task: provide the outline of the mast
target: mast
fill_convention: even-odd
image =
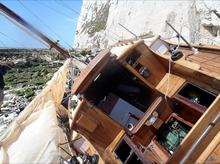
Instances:
[[[166,20],[166,24],[170,27],[171,27],[171,29],[175,31],[178,36],[179,37],[187,44],[194,53],[197,53],[199,51],[191,45],[178,31],[167,21]]]
[[[66,58],[70,57],[69,52],[62,47],[56,42],[55,42],[48,37],[25,20],[20,16],[10,9],[1,3],[0,4],[0,12],[2,13],[14,23],[18,24],[20,26],[18,27],[23,27],[22,29],[26,32],[28,32],[23,29],[27,29],[30,32],[35,34],[39,39],[45,43],[47,43],[50,47],[55,49],[59,52]]]

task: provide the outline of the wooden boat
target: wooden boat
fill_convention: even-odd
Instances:
[[[78,102],[77,107],[73,109],[71,120],[71,129],[83,135],[92,145],[105,163],[196,163],[211,162],[220,163],[220,97],[219,93],[220,89],[220,47],[214,47],[177,45],[164,41],[159,36],[152,44],[148,46],[143,41],[131,42],[123,42],[114,46],[109,50],[104,51],[94,58],[74,82],[72,91],[78,98]],[[57,50],[65,57],[70,57],[69,53],[10,9],[0,3],[0,11],[23,27],[27,29],[49,45]],[[38,152],[45,152],[45,146],[42,150]],[[28,138],[35,143],[32,138]],[[18,126],[17,121],[14,125]],[[50,158],[51,154],[46,157]],[[176,61],[171,61],[171,58]]]
[[[220,162],[220,96],[220,48],[200,46],[194,48],[198,49],[198,53],[194,53],[187,45],[178,45],[165,41],[159,37],[148,46],[142,40],[134,42],[121,43],[112,47],[110,50],[106,50],[102,52],[92,60],[75,81],[73,85],[72,93],[78,97],[78,103],[76,109],[74,109],[72,118],[71,129],[76,131],[85,137],[91,143],[105,163],[190,163],[194,162],[201,163],[207,161],[216,162]],[[179,52],[184,56],[178,60],[174,61],[170,59],[171,53],[171,47],[177,47]]]

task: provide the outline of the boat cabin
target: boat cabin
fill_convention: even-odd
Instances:
[[[117,45],[110,50],[106,50],[102,52],[92,60],[75,81],[71,92],[78,97],[78,102],[73,119],[71,128],[81,134],[92,144],[99,154],[102,159],[107,163],[170,163],[191,161],[195,162],[206,149],[199,144],[203,143],[207,146],[217,134],[219,130],[219,121],[216,124],[216,119],[219,120],[220,99],[219,100],[220,80],[220,61],[217,62],[219,67],[213,68],[204,62],[200,65],[198,60],[207,59],[211,56],[220,55],[220,49],[203,47],[198,47],[200,57],[195,57],[192,52],[188,47],[183,45],[177,48],[183,55],[179,60],[173,61],[170,59],[171,53],[171,47],[175,47],[176,45],[157,38],[149,47],[142,41]],[[214,123],[209,132],[205,137],[203,135],[211,123]],[[199,140],[200,136],[204,137]]]

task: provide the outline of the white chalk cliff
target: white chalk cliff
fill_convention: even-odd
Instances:
[[[119,40],[133,38],[134,36],[118,24],[121,24],[138,36],[145,38],[161,35],[166,38],[169,38],[176,35],[174,31],[170,27],[166,25],[165,20],[169,21],[189,42],[196,44],[201,44],[220,45],[220,0],[191,0],[183,1],[175,0],[177,1],[161,0],[135,0],[137,1],[129,0],[83,0],[83,3],[77,27],[76,35],[74,45],[79,48],[87,48],[96,47],[105,48],[113,44]]]

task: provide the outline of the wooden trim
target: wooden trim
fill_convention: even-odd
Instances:
[[[184,104],[188,106],[189,107],[190,107],[195,110],[202,114],[206,111],[207,108],[199,104],[195,103],[184,97],[178,94],[176,94],[175,97],[176,100],[179,101]]]
[[[156,87],[157,90],[165,95],[166,95],[167,92],[167,97],[171,98],[183,85],[186,81],[186,79],[185,79],[173,74],[170,74],[169,76],[168,72],[164,77],[159,83]],[[168,77],[169,79],[169,87],[167,90],[168,85],[167,82],[168,84]]]
[[[161,103],[163,99],[162,97],[160,97],[156,98],[156,99],[147,110],[142,118],[137,124],[131,132],[133,134],[137,133],[138,130],[144,125],[147,120],[151,115],[159,106]]]
[[[151,163],[146,157],[143,153],[141,153],[137,146],[134,144],[128,136],[125,136],[124,139],[127,144],[131,147],[133,152],[141,159],[143,163]]]
[[[113,152],[118,144],[121,140],[125,133],[124,129],[123,131],[122,129],[113,141],[106,149],[107,152]]]
[[[123,62],[127,57],[128,56],[134,51],[136,47],[142,44],[144,44],[144,40],[140,40],[134,43],[135,44],[129,45],[129,46],[123,53],[122,55],[118,56],[117,60],[121,62]]]
[[[205,161],[206,161],[208,157],[212,155],[213,151],[215,151],[215,150],[219,145],[220,147],[220,132],[218,132],[218,133],[211,142],[206,148],[196,161],[196,163],[205,163]],[[219,159],[216,160],[219,160],[219,161],[215,161],[217,162],[220,162],[220,158],[220,157],[219,155]],[[216,162],[214,161],[212,161],[214,162]]]
[[[203,133],[205,130],[211,123],[219,113],[220,105],[220,95],[218,95],[218,96],[212,104],[205,112],[200,118],[187,135],[184,139],[181,144],[177,150],[173,155],[169,161],[169,163],[179,163],[179,161],[181,161],[192,146]],[[208,144],[212,141],[213,137],[214,136],[208,136],[210,137],[206,137],[204,142],[202,142],[202,148],[198,149],[191,154],[190,154],[189,158],[184,162],[189,163],[194,163],[199,156],[204,151]]]
[[[150,83],[136,71],[133,67],[128,64],[126,64],[125,67],[132,73],[137,77],[139,78],[137,79],[139,79],[145,84],[152,89],[155,90],[154,86]]]
[[[94,79],[106,65],[108,62],[110,57],[110,53],[109,50],[105,50],[105,51],[100,52],[87,66],[86,68],[82,70],[80,74],[74,81],[73,87],[72,89],[72,93],[75,94],[81,93],[87,89],[87,87],[91,84]]]

